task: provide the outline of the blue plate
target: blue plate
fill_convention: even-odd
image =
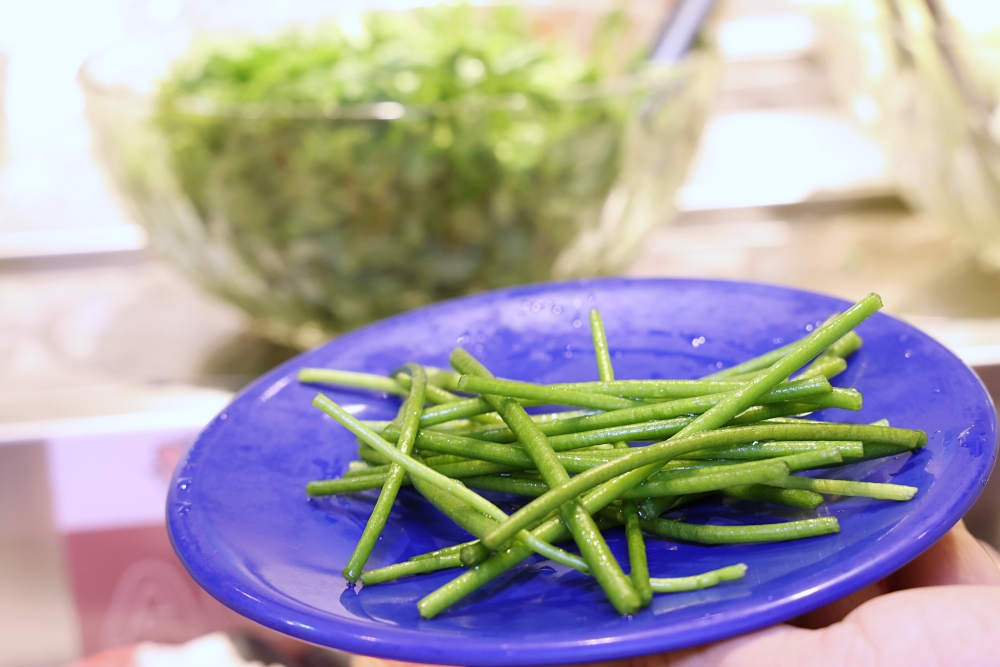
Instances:
[[[545,382],[597,379],[586,314],[593,307],[602,311],[619,378],[693,378],[744,360],[802,336],[848,303],[831,297],[771,286],[709,281],[604,279],[510,289],[459,299],[397,316],[341,337],[270,372],[248,388],[204,430],[176,472],[168,500],[168,527],[175,549],[195,580],[222,603],[259,623],[316,644],[399,660],[462,665],[538,665],[615,659],[701,644],[784,621],[844,596],[891,573],[930,546],[966,512],[985,485],[997,452],[996,416],[988,394],[971,370],[941,345],[899,320],[878,313],[858,328],[866,343],[835,383],[863,391],[866,406],[859,414],[833,410],[828,417],[856,423],[886,418],[895,426],[926,430],[929,444],[917,453],[835,470],[836,477],[914,485],[921,490],[910,503],[832,498],[815,513],[726,500],[696,505],[678,515],[688,521],[726,524],[783,521],[818,515],[837,516],[842,533],[789,543],[739,546],[702,546],[649,539],[649,562],[652,576],[684,576],[744,561],[750,567],[745,579],[696,592],[656,595],[651,607],[631,617],[618,617],[589,578],[535,557],[433,620],[421,620],[414,604],[423,596],[456,576],[453,570],[370,587],[351,587],[339,576],[371,510],[375,492],[317,501],[304,496],[306,481],[342,475],[357,449],[353,436],[309,404],[317,389],[296,382],[298,368],[319,366],[386,374],[408,360],[444,366],[454,345],[466,347],[500,376]],[[375,568],[470,538],[407,488],[368,564]],[[327,394],[363,419],[387,419],[395,415],[398,399],[358,392],[329,390]],[[607,539],[622,562],[628,563],[623,537],[617,529]]]

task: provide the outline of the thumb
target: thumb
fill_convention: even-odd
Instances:
[[[773,667],[776,663],[788,667],[895,667],[899,665],[934,665],[938,667],[980,667],[1000,664],[993,633],[1000,624],[1000,586],[947,586],[912,589],[880,596],[860,606],[840,622],[820,630],[810,630],[781,625],[741,637],[667,656],[654,656],[644,661],[644,667]]]

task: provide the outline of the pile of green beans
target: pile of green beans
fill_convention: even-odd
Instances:
[[[440,570],[466,568],[458,577],[417,602],[420,615],[430,619],[530,556],[539,555],[593,577],[620,614],[631,614],[650,604],[653,594],[697,590],[743,577],[748,567],[741,563],[693,576],[652,577],[645,547],[649,538],[717,545],[798,540],[840,532],[837,518],[828,515],[777,523],[731,526],[690,524],[662,515],[710,495],[816,511],[832,495],[906,502],[918,491],[914,487],[793,474],[910,452],[927,443],[923,431],[892,427],[884,420],[871,424],[822,422],[804,417],[820,409],[860,410],[863,398],[857,390],[833,387],[828,380],[847,369],[847,358],[863,345],[854,328],[881,307],[881,299],[873,293],[800,340],[698,380],[616,380],[601,315],[592,310],[590,320],[598,374],[596,381],[545,385],[494,377],[483,363],[459,347],[451,354],[452,371],[409,363],[387,376],[328,369],[302,369],[300,382],[373,391],[405,399],[392,422],[362,422],[321,393],[313,404],[357,436],[360,456],[341,478],[310,481],[305,490],[310,497],[379,490],[375,506],[342,575],[367,586]],[[408,485],[475,539],[375,569],[364,569],[402,486]],[[627,576],[604,540],[604,531],[624,526],[628,556]],[[522,497],[526,501],[510,515],[477,491],[497,492]],[[541,405],[570,406],[571,410],[530,414],[523,407]],[[556,545],[561,542],[575,543],[578,554]]]

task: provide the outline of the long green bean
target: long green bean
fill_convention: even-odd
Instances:
[[[442,404],[454,402],[461,400],[461,398],[447,390],[433,385],[426,381],[425,386],[425,396],[427,401],[436,404]],[[412,376],[408,373],[399,372],[392,376],[403,389],[409,391],[412,384]]]
[[[739,460],[692,460],[677,458],[666,462],[659,471],[647,478],[646,482],[655,482],[672,480],[691,472],[707,469],[718,471],[725,469],[750,469],[764,464],[769,461],[783,461],[793,472],[819,468],[843,462],[843,456],[836,446],[819,449],[811,449],[797,453],[787,454],[777,457],[747,461]],[[604,460],[595,459],[590,467],[595,467],[613,459],[609,458]]]
[[[663,439],[676,435],[695,420],[690,416],[605,428],[553,436],[548,439],[554,450],[561,452],[604,443],[623,441],[645,441]],[[727,425],[738,425],[753,424],[767,417],[785,414],[798,414],[817,409],[812,405],[788,401],[765,406],[755,406],[745,411],[730,421]]]
[[[648,483],[668,481],[697,474],[704,475],[734,474],[744,471],[768,469],[768,465],[778,462],[784,463],[793,472],[812,469],[843,462],[843,456],[836,446],[819,449],[813,449],[798,453],[773,458],[747,462],[735,461],[700,461],[695,469],[687,469],[686,461],[678,459],[667,462],[662,468],[647,479]],[[686,491],[683,493],[695,493],[699,491]],[[703,491],[713,490],[707,488]]]
[[[492,406],[481,397],[476,397],[439,405],[425,411],[420,424],[421,428],[426,428],[459,419],[470,418],[493,412]]]
[[[798,472],[804,470],[809,470],[833,464],[838,464],[843,462],[843,458],[838,448],[834,447],[823,449],[818,449],[784,456],[769,460],[786,462],[792,472]],[[756,462],[750,462],[742,465],[749,465],[762,463],[758,461]]]
[[[724,495],[743,500],[789,506],[802,509],[813,510],[820,506],[824,500],[822,495],[808,490],[778,488],[763,484],[755,484],[751,485],[730,487],[721,490]]]
[[[850,332],[835,343],[808,365],[799,376],[801,378],[822,375],[830,379],[847,369],[846,357],[858,349],[862,343],[861,338],[854,332]],[[727,375],[707,381],[711,382],[746,382],[756,376],[763,368]]]
[[[737,580],[743,578],[747,570],[747,566],[742,563],[691,576],[670,578],[650,578],[651,592],[670,593],[698,590],[715,586],[722,582]]]
[[[610,395],[534,384],[514,381],[480,377],[473,375],[463,375],[459,382],[460,391],[539,401],[556,404],[568,405],[605,410],[615,410],[641,405],[637,401]]]
[[[638,504],[640,518],[646,520],[650,520],[655,518],[674,505],[677,497],[664,497],[660,498],[650,498],[643,501]]]
[[[743,381],[753,378],[758,372],[767,368],[785,356],[795,343],[791,343],[772,350],[759,356],[731,367],[704,376],[700,379],[708,381],[722,381],[726,380],[735,381]]]
[[[363,444],[358,449],[358,456],[365,462],[372,466],[391,465],[391,460],[384,456],[378,450]]]
[[[836,356],[823,354],[808,365],[798,377],[803,378],[818,376],[822,376],[829,379],[845,371],[847,367],[847,362],[842,358]]]
[[[650,380],[606,380],[552,384],[547,386],[555,388],[596,393],[632,399],[645,399],[670,400],[695,397],[732,391],[737,389],[745,383],[734,381],[687,380],[669,380],[654,379]]]
[[[578,501],[570,497],[559,505],[560,515],[566,523],[593,575],[620,614],[630,614],[637,610],[641,602],[629,579],[622,572],[593,519]],[[546,438],[516,400],[487,394],[484,398],[488,401],[516,435],[547,484],[554,485],[566,483],[569,477]],[[451,358],[452,367],[468,375],[491,377],[490,372],[468,353],[459,348],[453,351]]]
[[[480,416],[485,417],[494,412],[493,406],[487,401],[481,397],[476,397],[439,405],[425,410],[420,423],[421,428],[427,428],[458,419],[470,418],[474,419]],[[539,401],[524,400],[519,403],[524,406],[539,405]],[[503,423],[496,419],[498,425]]]
[[[496,417],[499,422],[485,423],[473,423],[469,420],[455,420],[438,424],[428,427],[429,430],[453,433],[494,442],[512,442],[516,439],[495,413],[474,418]],[[540,426],[546,434],[549,427],[543,426],[549,422],[554,422],[603,413],[599,410],[582,409],[550,413],[534,414],[529,416]],[[389,422],[382,422],[382,428],[388,427]],[[375,422],[365,422],[370,424]]]
[[[825,354],[836,356],[845,359],[859,349],[863,343],[862,337],[853,331],[844,336],[829,347]]]
[[[370,475],[346,477],[335,479],[309,481],[306,486],[306,493],[311,497],[319,497],[349,493],[354,493],[369,490],[383,488],[388,475],[387,471]]]
[[[923,443],[919,443],[915,446],[907,446],[895,443],[864,442],[864,455],[858,459],[851,459],[854,461],[861,461],[868,460],[901,454],[914,449],[921,447]]]
[[[620,496],[624,499],[642,499],[650,497],[675,496],[694,493],[719,490],[731,486],[753,484],[780,478],[788,475],[790,471],[789,465],[780,459],[769,460],[708,468],[676,474],[672,479],[642,482]]]
[[[409,392],[409,372],[404,365],[388,377],[369,373],[320,368],[305,368],[300,370],[297,377],[300,382],[311,384],[359,388],[406,397]],[[434,396],[449,396],[451,401],[459,398],[446,390],[455,388],[458,376],[450,371],[423,366],[428,388],[425,392],[430,400]],[[443,389],[446,393],[435,392],[435,389]]]
[[[641,520],[641,525],[646,532],[671,539],[704,544],[734,544],[780,542],[820,536],[840,532],[839,523],[835,517],[820,517],[797,521],[766,524],[732,526],[691,524],[665,519]]]
[[[525,468],[536,467],[535,463],[522,446],[502,445],[453,435],[428,432],[422,432],[418,440],[418,446],[421,450],[447,454],[453,454],[481,460],[518,466]],[[557,456],[552,457],[558,461]]]
[[[409,558],[408,560],[412,561],[440,556],[451,555],[457,555],[460,553],[461,549],[478,541],[478,539],[450,546],[444,548],[416,555]]]
[[[702,380],[717,380],[730,379],[734,376],[750,372],[766,369],[785,356],[797,343],[791,343],[732,367],[704,376]],[[861,346],[862,340],[852,329],[829,347],[832,353],[843,358],[847,356]],[[832,322],[832,317],[827,323]]]
[[[375,474],[387,469],[391,465],[391,461],[374,449],[362,443],[358,450],[358,456],[370,465],[367,471],[361,470],[355,473],[350,473],[343,475],[347,477]],[[431,450],[425,450],[423,454],[425,458],[424,463],[433,468],[437,468],[452,463],[469,462],[469,458],[464,456],[449,454],[438,454]],[[395,442],[398,437],[398,429],[394,426],[388,430],[389,436],[385,439],[389,442]],[[431,439],[425,438],[425,442],[435,442],[432,436]],[[420,436],[418,434],[417,448],[419,451]],[[461,440],[456,442],[465,442]]]
[[[430,556],[416,560],[411,560],[364,572],[360,574],[360,582],[367,586],[374,585],[397,579],[402,577],[433,572],[448,569],[463,567],[458,553],[454,554]]]
[[[758,460],[817,450],[828,449],[835,446],[845,458],[863,456],[864,452],[863,442],[857,441],[805,441],[797,442],[790,442],[769,442],[720,448],[704,452],[695,452],[677,457],[684,460],[716,459],[733,460]]]
[[[381,488],[387,479],[387,472],[382,471],[367,475],[360,475],[331,479],[308,481],[306,488],[307,496],[316,497],[354,493]],[[473,477],[506,473],[527,468],[531,464],[526,462],[522,465],[508,465],[480,460],[466,460],[457,463],[425,464],[435,471],[450,478],[458,480]],[[604,462],[603,459],[573,461],[573,467],[584,470]],[[405,477],[402,484],[408,486],[411,482],[410,477]]]
[[[395,379],[374,374],[332,369],[310,368],[305,368],[300,370],[297,377],[300,382],[310,384],[318,384],[365,389],[405,397],[409,394]]]
[[[644,608],[652,601],[652,591],[649,580],[648,562],[644,538],[638,522],[638,510],[634,500],[624,500],[622,505],[625,518],[625,529],[630,567],[630,578]],[[598,310],[592,309],[589,314],[592,338],[594,345],[599,378],[602,383],[612,383],[615,379],[614,370],[603,322]],[[626,449],[630,446],[626,442],[620,441],[614,444],[615,449]]]
[[[764,484],[785,489],[800,489],[828,495],[856,496],[887,500],[904,501],[912,499],[918,490],[916,487],[894,484],[864,482],[795,476],[783,479],[769,480]]]
[[[342,571],[343,576],[352,583],[357,581],[386,523],[406,472],[397,464],[393,464],[387,474],[386,479],[372,512],[351,556]],[[407,399],[402,408],[403,418],[397,446],[400,455],[410,455],[416,439],[418,424],[425,400],[426,377],[422,368],[415,364],[410,364],[407,369],[412,380]]]
[[[460,375],[451,370],[422,364],[427,380],[428,386],[435,386],[450,391],[455,391],[457,388],[457,382]],[[407,372],[404,366],[399,368],[391,374],[394,378],[397,374]]]
[[[605,330],[603,325],[603,321],[598,310],[592,309],[589,313],[590,328],[592,341],[595,349],[595,359],[598,369],[598,375],[601,383],[608,383],[614,381],[615,377]]]
[[[630,577],[644,607],[651,603],[654,590],[650,581],[647,554],[645,540],[639,521],[637,504],[631,500],[624,500],[623,505],[623,512],[626,541],[629,555]]]
[[[830,393],[812,396],[801,399],[805,402],[811,403],[818,408],[838,408],[853,411],[859,411],[862,407],[862,397],[860,393],[853,389],[847,389],[834,387]]]

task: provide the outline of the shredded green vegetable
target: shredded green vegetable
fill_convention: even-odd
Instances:
[[[202,220],[211,221],[214,236],[225,237],[248,272],[271,290],[268,300],[230,290],[224,295],[259,317],[276,317],[293,324],[312,322],[333,333],[410,308],[475,290],[549,279],[557,256],[592,225],[621,171],[628,118],[636,95],[580,94],[580,90],[636,69],[645,45],[624,41],[621,16],[613,13],[597,30],[592,54],[583,59],[567,38],[542,40],[525,11],[511,5],[488,8],[446,3],[409,12],[366,12],[353,32],[332,24],[268,38],[202,44],[174,66],[159,90],[155,121],[167,141],[175,177]]]

